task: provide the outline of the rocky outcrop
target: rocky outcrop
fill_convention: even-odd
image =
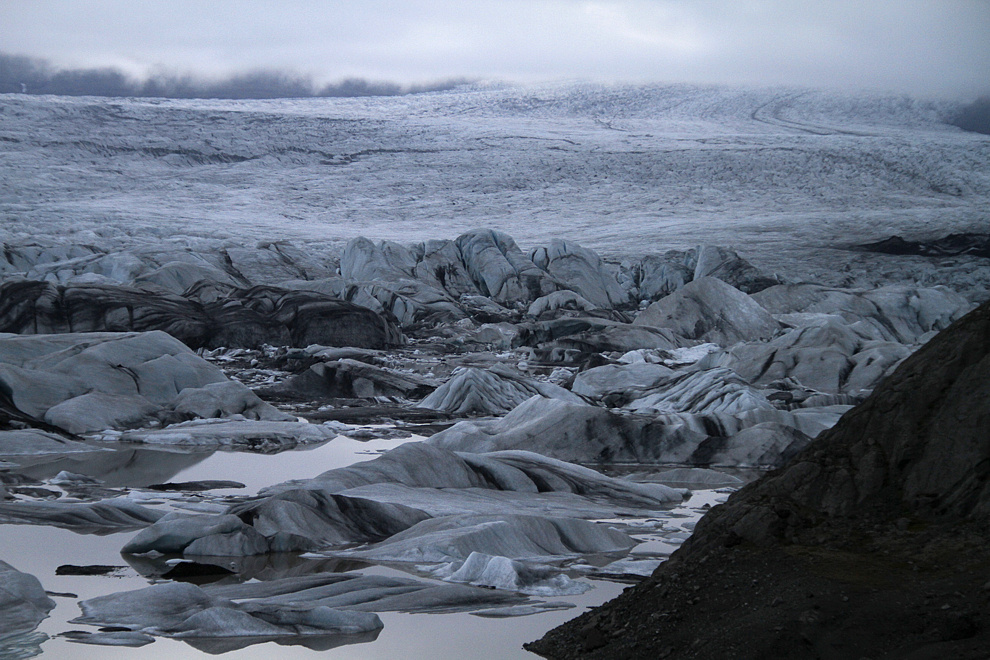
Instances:
[[[627,259],[619,266],[618,279],[621,286],[632,294],[635,299],[653,301],[670,294],[693,280],[709,276],[715,277],[744,292],[750,294],[780,283],[779,279],[764,274],[740,256],[733,250],[717,246],[704,245],[685,251],[671,250],[662,254],[649,254],[637,259]]]
[[[877,333],[874,338],[903,343],[914,343],[928,333],[941,330],[973,308],[965,298],[943,287],[927,288],[897,285],[868,290],[841,289],[806,283],[775,286],[756,293],[753,298],[771,314],[818,313],[839,315],[848,324],[862,323]]]
[[[697,465],[713,464],[758,467],[779,466],[783,459],[808,443],[808,439],[835,422],[841,413],[824,409],[790,412],[771,408],[750,410],[739,414],[695,414],[689,413],[650,415],[627,414],[593,406],[534,396],[500,419],[463,421],[431,437],[427,442],[438,447],[460,452],[484,452],[523,449],[566,461],[589,464],[606,463],[681,463]],[[748,427],[771,423],[762,436],[772,433],[775,439],[763,437],[752,447],[746,446],[746,437],[755,442],[757,436],[745,436],[735,443],[732,438]],[[749,462],[755,456],[759,462]]]
[[[808,314],[801,321],[806,324],[791,330],[767,342],[742,342],[721,352],[712,352],[698,363],[703,368],[726,367],[734,371],[747,381],[754,384],[768,384],[786,379],[818,392],[835,394],[844,393],[867,393],[902,360],[912,352],[908,345],[879,339],[881,333],[873,326],[862,323],[847,324],[838,315]]]
[[[0,283],[0,331],[24,334],[79,332],[121,332],[162,330],[193,348],[224,346],[257,347],[263,344],[301,346],[314,344],[379,348],[401,344],[401,335],[393,324],[371,310],[312,291],[293,291],[271,287],[244,289],[225,288],[205,302],[195,298],[202,293],[194,287],[185,296],[153,292],[120,285],[102,284],[62,286],[44,282],[15,280]]]
[[[694,343],[676,334],[672,330],[644,325],[636,325],[595,317],[582,316],[578,317],[568,317],[528,324],[518,324],[519,332],[512,341],[513,346],[532,346],[545,353],[557,353],[563,356],[566,352],[591,353],[616,351],[622,353],[643,348],[660,349],[670,349],[682,347]],[[559,358],[552,361],[564,361]]]
[[[530,252],[530,259],[557,281],[566,283],[567,287],[597,307],[606,308],[622,307],[629,302],[629,293],[622,289],[612,272],[608,269],[597,254],[572,242],[556,239],[552,239],[547,247],[536,248]]]
[[[561,547],[571,547],[565,554],[624,550],[632,546],[628,536],[578,519],[590,509],[593,517],[605,517],[604,511],[626,511],[628,506],[653,508],[681,500],[685,492],[657,484],[638,484],[604,476],[592,470],[528,452],[500,452],[492,454],[460,454],[415,441],[401,446],[376,459],[326,472],[310,480],[282,484],[262,491],[263,498],[232,506],[225,515],[168,515],[138,534],[122,550],[127,553],[182,553],[186,555],[242,556],[273,552],[323,550],[343,554],[345,546],[360,542],[380,541],[381,546],[367,550],[399,559],[399,548],[415,545],[423,561],[447,561],[466,558],[473,550],[517,559],[560,554]],[[513,512],[520,516],[519,530],[514,541],[484,532],[485,545],[475,536],[459,545],[453,541],[465,535],[463,520],[450,514],[460,509],[462,496],[479,508],[469,526],[491,527],[490,522]],[[532,503],[521,511],[512,494],[524,494]],[[552,492],[557,504],[539,501],[541,492]],[[540,520],[551,507],[558,515],[550,522]],[[451,554],[455,546],[467,551],[463,554]],[[604,510],[591,499],[608,502]],[[422,500],[431,511],[416,508]],[[541,543],[546,544],[542,553],[533,550]],[[408,533],[429,519],[430,524]]]
[[[54,335],[0,335],[0,387],[13,406],[26,416],[74,434],[146,425],[150,421],[174,421],[196,417],[238,416],[262,420],[285,420],[293,418],[264,403],[244,385],[227,379],[220,369],[199,357],[178,340],[162,331],[144,333],[73,333]]]
[[[937,239],[926,241],[917,241],[907,240],[899,236],[892,236],[877,242],[864,244],[857,246],[861,250],[886,254],[899,255],[918,255],[932,257],[939,257],[963,255],[970,255],[990,258],[990,234],[966,233],[948,235]]]
[[[503,233],[488,229],[478,229],[457,237],[456,243],[467,271],[481,294],[501,304],[527,303],[558,288],[551,278],[524,255],[510,236]]]
[[[829,657],[982,657],[990,640],[990,621],[985,610],[985,586],[990,570],[985,540],[990,509],[990,407],[990,302],[948,327],[905,361],[864,401],[783,468],[745,487],[702,519],[693,535],[652,578],[602,609],[550,634],[531,648],[549,658],[656,657],[657,653],[686,658]],[[739,620],[698,642],[699,633],[745,598],[748,612]],[[670,617],[677,607],[691,616]],[[622,624],[637,618],[644,623],[632,626]],[[708,566],[724,567],[714,575]]]
[[[203,240],[169,248],[144,244],[121,249],[60,245],[5,245],[0,258],[0,276],[36,282],[32,291],[54,301],[36,321],[48,329],[26,329],[36,324],[33,306],[18,321],[0,307],[0,326],[19,332],[55,332],[71,325],[77,331],[94,329],[137,330],[163,329],[194,346],[277,344],[291,341],[302,347],[319,328],[334,344],[361,341],[386,345],[395,337],[368,335],[365,328],[348,334],[338,311],[319,313],[336,317],[333,323],[314,324],[294,316],[301,304],[312,310],[317,294],[370,309],[411,330],[469,318],[482,323],[515,320],[528,309],[532,315],[627,309],[642,300],[652,301],[698,279],[711,275],[749,293],[780,282],[764,275],[730,249],[710,246],[627,260],[618,266],[604,262],[595,252],[570,241],[555,239],[524,254],[508,235],[489,229],[476,229],[451,240],[436,240],[407,245],[358,237],[350,241],[338,256],[315,253],[285,241],[263,242],[253,246]],[[21,308],[34,294],[10,289]],[[53,289],[45,293],[36,289],[41,281]]]
[[[986,304],[946,330],[901,364],[864,403],[845,415],[838,424],[819,438],[813,453],[803,455],[781,473],[765,479],[733,499],[747,504],[733,502],[706,524],[732,529],[746,516],[758,517],[763,501],[774,500],[774,511],[792,510],[781,538],[798,535],[805,525],[814,525],[818,517],[835,518],[869,514],[891,516],[909,515],[932,519],[984,519],[990,512],[990,483],[986,469],[990,464],[990,443],[985,429],[990,428],[990,409],[986,405],[990,384],[990,304]],[[738,529],[757,542],[776,537],[777,528],[742,524]]]
[[[379,367],[349,358],[316,363],[301,373],[292,376],[282,383],[265,391],[285,396],[290,395],[295,398],[321,399],[326,398],[371,398],[382,396],[418,399],[425,397],[436,388],[437,383],[431,379]]]

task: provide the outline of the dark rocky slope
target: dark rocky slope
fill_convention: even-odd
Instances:
[[[560,627],[526,647],[548,658],[979,658],[990,654],[990,554],[987,544],[990,497],[990,303],[986,303],[946,329],[906,361],[874,392],[788,465],[745,487],[701,520],[694,535],[653,576],[611,602]]]

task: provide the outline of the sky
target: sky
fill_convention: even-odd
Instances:
[[[0,52],[43,58],[62,68],[114,66],[139,79],[157,72],[219,78],[264,68],[311,76],[318,85],[352,77],[403,83],[423,83],[460,77],[525,83],[558,80],[633,82],[684,82],[861,88],[933,96],[971,96],[990,93],[990,0],[277,0],[0,0]]]

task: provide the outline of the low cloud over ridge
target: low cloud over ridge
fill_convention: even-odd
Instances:
[[[189,74],[154,74],[143,80],[132,77],[114,67],[58,69],[44,59],[0,53],[0,93],[14,93],[127,97],[254,99],[285,98],[391,96],[452,89],[469,81],[460,79],[424,84],[402,84],[353,78],[318,86],[308,77],[277,70],[256,70],[216,80],[207,79]]]

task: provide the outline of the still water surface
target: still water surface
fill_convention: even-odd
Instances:
[[[162,638],[142,649],[80,645],[58,635],[73,630],[96,630],[68,622],[81,614],[76,602],[105,594],[144,588],[154,577],[139,560],[130,565],[118,551],[135,531],[103,536],[79,534],[50,526],[0,525],[0,559],[39,578],[47,591],[66,595],[53,596],[57,606],[32,634],[40,645],[43,656],[68,660],[113,659],[139,660],[208,657],[207,653],[181,641]],[[583,595],[545,599],[575,604],[573,608],[508,619],[486,618],[464,613],[446,614],[380,613],[384,628],[375,640],[324,650],[268,642],[224,653],[224,658],[237,659],[328,657],[342,659],[405,658],[409,659],[536,658],[522,649],[522,643],[539,638],[546,631],[619,594],[628,585],[602,580],[589,580],[595,588]],[[127,448],[96,461],[72,463],[71,469],[104,480],[108,486],[138,487],[168,481],[229,480],[243,482],[247,488],[213,491],[221,495],[255,494],[260,488],[290,479],[310,478],[324,471],[372,458],[379,452],[422,438],[357,440],[342,436],[318,447],[269,455],[234,452],[185,453]],[[241,576],[263,575],[265,579],[347,568],[325,559],[292,558],[251,558],[241,566]],[[666,513],[684,529],[701,517],[704,505],[723,501],[726,492],[698,491],[682,505]],[[121,566],[110,576],[56,576],[56,568],[64,564]],[[633,555],[669,554],[681,540],[645,535]],[[30,470],[42,479],[69,467],[63,462],[34,465]],[[409,577],[406,573],[384,566],[363,566],[359,572]],[[31,657],[0,642],[0,660]],[[169,506],[167,496],[161,506]]]

